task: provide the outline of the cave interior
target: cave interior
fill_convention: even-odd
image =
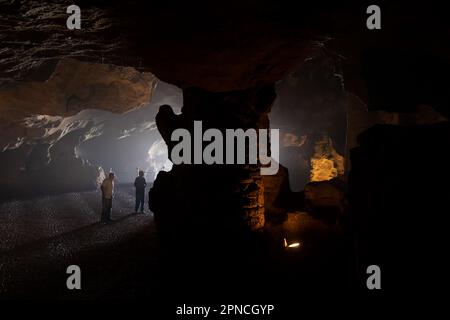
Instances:
[[[164,3],[151,1],[76,1],[83,13],[81,30],[66,29],[66,1],[0,1],[0,256],[5,260],[0,295],[12,298],[137,298],[154,295],[188,297],[200,286],[199,297],[218,297],[232,290],[235,296],[296,301],[304,296],[351,295],[371,298],[376,294],[366,289],[367,267],[374,264],[383,269],[383,293],[387,296],[432,291],[445,267],[445,224],[440,221],[449,211],[448,165],[450,92],[450,32],[445,9],[433,3],[417,4],[381,1],[383,29],[369,31],[365,25],[367,4],[299,2],[294,4],[265,0]],[[169,135],[179,127],[193,133],[193,121],[202,121],[204,129],[279,129],[279,171],[274,175],[261,175],[261,165],[173,164],[169,155],[173,145]],[[113,222],[106,226],[97,224],[101,202],[99,184],[111,170],[115,172],[117,193],[113,206]],[[76,294],[62,289],[66,264],[86,265],[87,289]],[[133,217],[134,193],[132,184],[139,170],[143,170],[148,183],[145,204],[147,216]],[[106,267],[111,277],[100,276]],[[95,242],[99,232],[104,238]]]

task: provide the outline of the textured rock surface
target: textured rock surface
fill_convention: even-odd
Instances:
[[[312,44],[325,43],[328,51],[341,61],[348,90],[356,94],[372,108],[385,108],[389,104],[391,110],[407,110],[415,107],[417,103],[428,103],[442,113],[448,112],[447,76],[450,66],[447,16],[442,6],[434,3],[411,4],[405,1],[393,3],[383,2],[383,27],[381,31],[367,31],[364,18],[369,1],[341,4],[336,3],[292,2],[281,4],[277,1],[226,1],[193,3],[182,1],[172,5],[135,0],[126,1],[81,0],[77,2],[82,10],[82,30],[69,31],[66,27],[66,7],[73,3],[63,0],[55,0],[42,2],[27,0],[16,1],[2,0],[0,4],[0,39],[4,45],[0,52],[0,78],[7,80],[45,77],[45,72],[34,72],[41,67],[53,65],[55,59],[70,57],[86,61],[136,67],[151,72],[164,81],[183,87],[196,86],[213,91],[224,91],[249,88],[258,85],[273,83],[281,79],[296,65],[311,55]],[[416,23],[418,15],[423,23]]]
[[[3,115],[11,110],[20,110],[25,113],[66,116],[73,115],[84,109],[100,109],[115,112],[123,112],[140,106],[150,101],[152,92],[158,80],[151,73],[141,73],[130,67],[120,67],[104,64],[87,63],[71,59],[63,59],[58,62],[47,80],[41,81],[15,82],[2,85],[0,89],[0,111]]]
[[[330,180],[337,177],[344,175],[344,157],[337,153],[333,146],[332,139],[325,135],[320,138],[316,140],[314,148],[314,153],[311,159],[311,174],[310,179],[312,182],[317,181],[323,181]]]
[[[181,2],[174,7],[139,1],[122,2],[86,1],[77,2],[82,10],[82,30],[69,31],[66,27],[66,7],[72,3],[63,0],[49,1],[44,4],[36,1],[13,1],[3,0],[0,4],[2,13],[0,35],[6,47],[1,50],[0,70],[2,79],[23,78],[36,74],[37,67],[49,65],[56,58],[71,57],[87,61],[138,67],[144,70],[150,70],[162,79],[183,87],[198,86],[211,90],[221,91],[246,88],[263,83],[270,83],[280,79],[293,63],[305,54],[305,49],[309,44],[309,38],[294,28],[289,31],[291,22],[287,23],[284,18],[276,14],[285,12],[272,2],[265,7],[258,2],[217,4],[209,3],[193,4]]]
[[[355,225],[360,274],[365,273],[367,265],[375,260],[382,266],[391,270],[386,280],[392,283],[392,292],[404,292],[405,288],[419,288],[428,289],[441,282],[441,276],[448,266],[445,255],[447,239],[447,223],[435,222],[450,210],[448,201],[450,194],[448,183],[450,176],[448,168],[448,159],[442,152],[450,147],[450,126],[447,121],[430,125],[412,126],[376,125],[360,134],[358,141],[360,145],[351,151],[352,168],[349,177],[349,208]],[[409,282],[417,270],[421,270],[427,277],[419,277],[413,284]],[[404,265],[414,265],[414,270],[405,270]]]
[[[120,50],[122,41],[113,31],[117,22],[103,9],[84,6],[82,12],[83,28],[86,32],[68,30],[66,26],[66,20],[69,16],[66,12],[66,8],[73,3],[69,1],[17,1],[1,0],[0,5],[0,38],[3,46],[0,50],[0,79],[7,81],[13,79],[20,80],[24,79],[45,80],[51,73],[55,66],[61,58],[72,58],[97,63],[109,63],[113,61],[118,62],[122,59]],[[115,63],[119,65],[126,65],[126,63]]]

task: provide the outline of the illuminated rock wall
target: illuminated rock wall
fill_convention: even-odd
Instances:
[[[313,156],[311,159],[311,168],[310,181],[324,181],[333,179],[344,174],[344,157],[337,153],[333,146],[331,138],[324,136],[322,138],[316,141],[314,149],[315,151]]]

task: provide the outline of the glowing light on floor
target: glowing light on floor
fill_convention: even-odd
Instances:
[[[301,243],[299,242],[293,242],[288,244],[287,240],[286,239],[285,237],[283,240],[283,244],[285,248],[296,248],[301,246]]]

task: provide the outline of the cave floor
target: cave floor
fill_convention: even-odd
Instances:
[[[285,224],[270,227],[267,231],[272,244],[262,260],[246,265],[231,261],[225,268],[196,273],[184,268],[191,263],[188,258],[169,268],[161,262],[161,250],[152,213],[134,215],[134,188],[130,185],[117,185],[111,224],[99,224],[101,200],[99,191],[89,191],[0,202],[0,298],[58,299],[67,300],[77,299],[142,298],[165,292],[169,298],[178,292],[182,302],[192,295],[192,290],[203,290],[203,297],[211,298],[215,296],[235,297],[239,293],[245,297],[254,296],[255,292],[264,297],[273,294],[273,302],[279,302],[294,291],[294,297],[310,292],[311,288],[317,288],[320,294],[330,286],[338,290],[349,284],[350,263],[345,242],[341,232],[335,225],[327,225],[305,213],[290,213]],[[68,276],[66,270],[69,265],[77,265],[81,268],[82,290],[67,290],[66,283]],[[285,236],[290,243],[297,241],[301,243],[300,248],[284,249],[282,243]],[[229,266],[244,276],[244,280],[229,272]],[[224,294],[230,290],[234,291],[234,296]]]
[[[128,185],[118,185],[116,190],[112,216],[113,222],[108,224],[99,223],[101,200],[99,191],[91,191],[39,197],[23,200],[9,200],[0,204],[0,297],[13,298],[57,298],[61,299],[111,297],[135,297],[136,282],[142,280],[142,268],[157,267],[159,246],[152,213],[134,215],[133,211],[134,207],[134,189]],[[80,265],[82,276],[82,290],[66,290],[66,268],[70,265]],[[116,291],[117,286],[122,290]]]

